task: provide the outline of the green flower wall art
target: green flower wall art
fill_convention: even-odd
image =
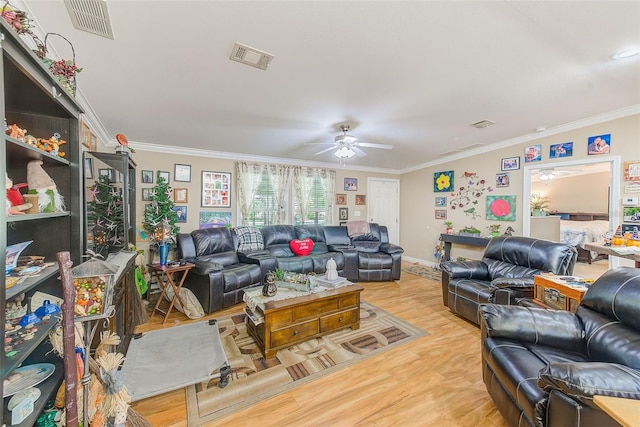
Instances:
[[[449,192],[453,190],[454,186],[454,171],[445,171],[439,172],[434,173],[434,182],[433,186],[434,192]]]

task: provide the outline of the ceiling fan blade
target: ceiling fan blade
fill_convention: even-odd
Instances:
[[[393,149],[392,145],[385,144],[381,144],[362,142],[357,142],[357,145],[361,147],[379,148],[382,149]]]
[[[352,146],[351,149],[355,152],[357,156],[362,157],[367,155],[365,152],[356,146]]]
[[[333,147],[329,147],[313,154],[318,155],[337,149],[336,148],[336,147],[332,146]]]

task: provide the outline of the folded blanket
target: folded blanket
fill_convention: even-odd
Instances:
[[[358,236],[365,234],[370,233],[370,227],[368,222],[364,220],[355,220],[353,221],[348,221],[346,224],[349,237],[353,237]]]

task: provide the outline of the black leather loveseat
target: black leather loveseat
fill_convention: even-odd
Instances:
[[[608,271],[591,285],[575,313],[537,308],[488,304],[481,306],[481,342],[483,377],[487,390],[509,426],[566,427],[611,427],[620,425],[593,403],[593,395],[600,395],[636,399],[640,399],[640,269],[624,267]]]
[[[578,255],[575,247],[561,243],[519,236],[499,236],[491,239],[484,252],[482,260],[450,261],[442,263],[442,287],[443,303],[455,313],[479,325],[478,308],[480,304],[490,302],[509,305],[516,304],[519,298],[533,298],[533,276],[546,271],[558,275],[571,275]]]

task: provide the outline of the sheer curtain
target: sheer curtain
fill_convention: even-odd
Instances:
[[[277,200],[278,206],[274,220],[274,224],[284,224],[286,220],[286,207],[287,195],[291,186],[291,167],[283,165],[268,165],[266,169]]]
[[[267,165],[259,164],[251,164],[244,162],[236,162],[237,195],[239,208],[242,220],[242,225],[248,225],[248,219],[250,214],[253,209],[253,202],[259,185],[263,175],[267,169]]]
[[[333,225],[333,206],[335,198],[335,187],[336,171],[334,170],[318,169],[318,173],[321,180],[325,198],[327,201],[325,216],[326,219],[325,224],[328,225]]]
[[[293,185],[296,199],[298,212],[300,216],[301,223],[304,223],[307,213],[308,204],[311,198],[314,187],[314,179],[317,178],[320,183],[324,198],[327,202],[325,210],[325,224],[329,225],[333,224],[333,201],[335,193],[335,171],[317,168],[299,167],[294,167],[293,177]]]

